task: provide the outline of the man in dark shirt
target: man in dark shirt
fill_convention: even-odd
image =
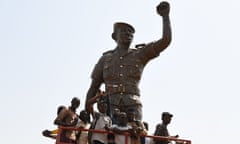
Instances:
[[[156,128],[155,132],[154,133],[155,136],[159,136],[170,137],[167,127],[169,123],[170,125],[171,120],[173,116],[173,115],[168,112],[163,112],[162,115],[162,123],[157,125]],[[155,140],[155,144],[167,144],[171,142],[168,140],[159,140],[155,139],[154,142]],[[170,136],[176,138],[179,136],[177,135],[175,136]]]

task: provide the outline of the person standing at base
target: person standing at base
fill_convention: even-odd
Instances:
[[[96,96],[89,99],[87,104],[90,111],[93,117],[93,121],[91,127],[91,129],[98,130],[103,130],[101,131],[108,130],[108,127],[111,127],[112,123],[112,121],[110,117],[106,115],[107,110],[107,106],[106,101],[104,98],[104,92],[99,92],[99,95]],[[90,133],[89,142],[91,144],[107,144],[108,140],[107,134],[106,133],[102,133],[92,132]],[[93,106],[96,102],[97,104],[98,113],[97,111],[94,111],[94,107]]]
[[[178,135],[172,136],[170,136],[168,131],[167,127],[170,123],[173,116],[171,113],[167,112],[163,112],[162,115],[162,123],[157,125],[156,128],[155,132],[154,133],[155,136],[160,136],[169,137],[178,138]],[[168,144],[171,142],[168,140],[156,140],[155,138],[154,142],[156,142],[153,144]]]
[[[131,110],[129,110],[127,114],[128,120],[128,126],[129,124],[132,128],[131,137],[131,144],[139,144],[141,143],[141,139],[142,137],[140,136],[143,136],[147,134],[147,131],[143,123],[141,122],[143,121],[136,121],[135,118],[135,112]]]
[[[114,134],[115,144],[125,144],[126,140],[126,138],[128,139],[127,142],[127,144],[131,144],[131,140],[130,136],[127,136],[124,134],[128,133],[132,133],[133,129],[129,124],[128,126],[128,121],[127,114],[124,112],[120,112],[118,116],[118,123],[113,125],[108,129],[114,132]]]
[[[76,113],[76,109],[79,107],[80,103],[80,99],[78,99],[77,97],[73,97],[71,101],[71,106],[68,107],[68,108],[61,110],[61,111],[53,123],[59,126],[70,127],[72,127],[76,125],[78,121],[78,115]],[[60,142],[69,143],[75,143],[76,141],[76,132],[73,130],[62,130],[60,136]]]
[[[47,129],[42,131],[42,135],[49,138],[56,139],[57,137],[58,132],[58,128],[54,130],[49,130]],[[59,115],[62,110],[65,109],[66,109],[66,107],[61,105],[61,107],[60,105],[57,109],[57,115]]]
[[[97,91],[101,86],[101,84],[105,84],[105,91],[108,96],[110,105],[110,117],[114,109],[118,108],[122,112],[126,112],[127,114],[128,109],[133,109],[136,113],[136,120],[142,121],[142,104],[140,100],[140,91],[138,86],[141,79],[141,76],[144,68],[149,61],[158,56],[164,50],[168,47],[171,41],[171,29],[169,15],[170,7],[168,2],[161,2],[157,7],[157,13],[162,17],[163,25],[163,31],[162,36],[159,40],[143,45],[139,48],[130,48],[131,43],[133,39],[133,35],[135,31],[134,27],[124,22],[119,22],[115,23],[113,29],[112,38],[116,41],[117,45],[115,49],[105,52],[96,64],[91,76],[92,80],[90,87],[88,91],[85,105],[87,110],[87,101],[96,95]]]
[[[86,112],[88,111],[83,110],[80,112],[79,119],[79,120],[76,126],[77,128],[88,129],[90,128],[90,115]],[[76,135],[77,139],[77,144],[88,144],[88,131],[84,131],[85,130],[81,131],[78,131]]]

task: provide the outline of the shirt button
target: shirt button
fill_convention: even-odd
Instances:
[[[120,65],[120,68],[124,67],[122,66],[124,65]]]
[[[123,57],[120,57],[120,59],[123,59]]]
[[[124,74],[119,74],[120,77],[124,76],[122,75]]]

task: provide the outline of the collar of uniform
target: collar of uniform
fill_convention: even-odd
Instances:
[[[124,56],[129,54],[137,50],[138,49],[129,48],[128,51],[122,54],[120,54],[118,50],[116,49],[118,48],[114,49],[113,53],[115,54],[119,54],[120,56]]]

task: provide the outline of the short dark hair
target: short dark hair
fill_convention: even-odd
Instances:
[[[80,99],[76,97],[73,97],[72,99],[72,103],[74,101],[78,101],[80,104]]]
[[[65,108],[66,107],[62,105],[58,107],[57,110],[57,116],[61,111],[61,110]]]

